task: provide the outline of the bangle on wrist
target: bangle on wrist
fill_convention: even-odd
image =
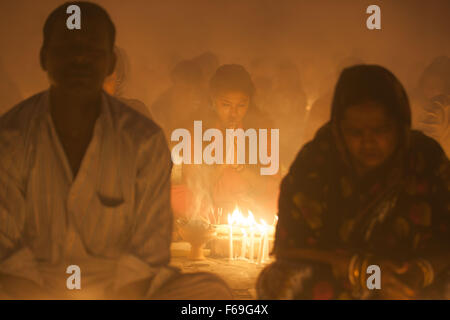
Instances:
[[[348,270],[348,274],[349,280],[352,285],[356,285],[357,284],[357,280],[359,277],[360,276],[359,271],[359,267],[361,259],[360,258],[356,253],[351,259],[349,265]]]
[[[358,257],[355,253],[350,260],[348,267],[348,279],[351,284],[354,285],[353,271],[353,267]]]
[[[423,287],[424,287],[428,286],[433,283],[434,279],[434,271],[432,265],[427,260],[423,259],[417,259],[415,262],[418,267],[419,267],[423,274]]]
[[[364,274],[365,276],[367,268],[371,263],[372,255],[366,255],[363,257],[358,256],[360,255],[355,254],[351,259],[348,268],[348,276],[349,280],[352,285],[364,288],[366,286]]]
[[[361,287],[364,288],[366,285],[365,277],[362,276],[366,274],[367,267],[369,266],[369,257],[365,257],[362,261],[361,263],[360,270],[360,276],[359,278]]]

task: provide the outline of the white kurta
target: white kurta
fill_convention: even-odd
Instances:
[[[46,287],[66,291],[67,265],[78,265],[81,269],[81,286],[86,298],[99,294],[98,290],[114,285],[116,287],[144,277],[154,277],[149,295],[174,273],[167,265],[170,259],[170,248],[172,225],[172,215],[170,205],[170,180],[171,164],[170,153],[162,130],[151,120],[146,118],[111,96],[103,93],[101,113],[95,124],[92,138],[75,178],[55,129],[49,110],[49,92],[45,91],[21,103],[0,118],[0,272],[28,278]]]

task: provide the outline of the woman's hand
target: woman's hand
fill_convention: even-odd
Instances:
[[[352,256],[349,252],[345,251],[337,251],[330,256],[331,261],[330,262],[333,272],[335,276],[341,279],[348,279],[348,272],[349,266]]]
[[[404,264],[396,264],[390,261],[384,260],[378,264],[380,268],[381,272],[381,282],[380,299],[407,300],[415,299],[417,296],[417,290],[414,289],[401,280],[401,276],[405,274],[409,271],[410,265],[406,263]]]
[[[369,265],[374,264],[380,266],[381,276],[381,289],[374,292],[382,299],[405,300],[415,299],[417,296],[417,289],[415,289],[409,285],[402,279],[411,269],[411,264],[405,263],[400,265],[389,260],[373,261],[369,260]],[[334,254],[333,272],[334,270],[336,276],[348,279],[349,271],[349,265],[351,258],[350,254],[344,252]],[[357,280],[362,284],[366,284],[367,277],[369,277],[366,272],[366,270],[358,270],[361,271]],[[362,267],[357,265],[357,268]]]
[[[300,248],[298,249],[290,249],[280,250],[276,253],[277,257],[288,260],[306,260],[318,262],[330,265],[333,269],[333,273],[338,277],[348,279],[348,269],[352,254],[346,251],[328,251],[316,249],[310,249]]]

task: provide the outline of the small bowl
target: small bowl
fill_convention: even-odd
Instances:
[[[216,235],[215,230],[208,224],[203,223],[199,223],[196,221],[192,221],[185,223],[178,223],[179,233],[183,240],[190,243],[191,247],[190,255],[187,257],[191,260],[205,260],[205,258],[203,250],[206,243]]]

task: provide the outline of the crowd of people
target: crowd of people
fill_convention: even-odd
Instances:
[[[260,273],[256,287],[259,299],[381,299],[450,298],[450,123],[450,58],[443,56],[437,58],[422,72],[416,92],[408,94],[396,76],[384,67],[364,63],[360,58],[349,57],[337,66],[338,82],[315,101],[309,101],[302,84],[301,69],[291,60],[275,62],[274,74],[252,76],[252,68],[237,64],[221,64],[218,56],[210,52],[179,62],[170,72],[171,86],[148,107],[139,100],[125,97],[124,84],[129,76],[129,59],[124,49],[115,45],[115,27],[106,10],[90,2],[77,2],[86,18],[83,30],[72,31],[65,28],[66,4],[60,6],[49,15],[44,26],[40,62],[50,81],[50,88],[23,101],[0,117],[0,297],[43,298],[232,299],[232,292],[224,280],[211,273],[185,274],[170,265],[170,243],[177,235],[174,221],[196,219],[208,222],[211,208],[222,208],[230,213],[237,204],[241,209],[256,211],[266,219],[278,215],[274,252],[276,260]],[[193,130],[194,121],[200,121],[205,129],[279,129],[280,171],[274,175],[260,175],[260,164],[182,164],[180,177],[173,179],[170,149],[175,145],[170,136],[178,127]],[[83,271],[85,287],[78,293],[67,290],[65,267],[78,264]],[[383,272],[381,290],[371,291],[365,287],[366,267],[377,264]]]

